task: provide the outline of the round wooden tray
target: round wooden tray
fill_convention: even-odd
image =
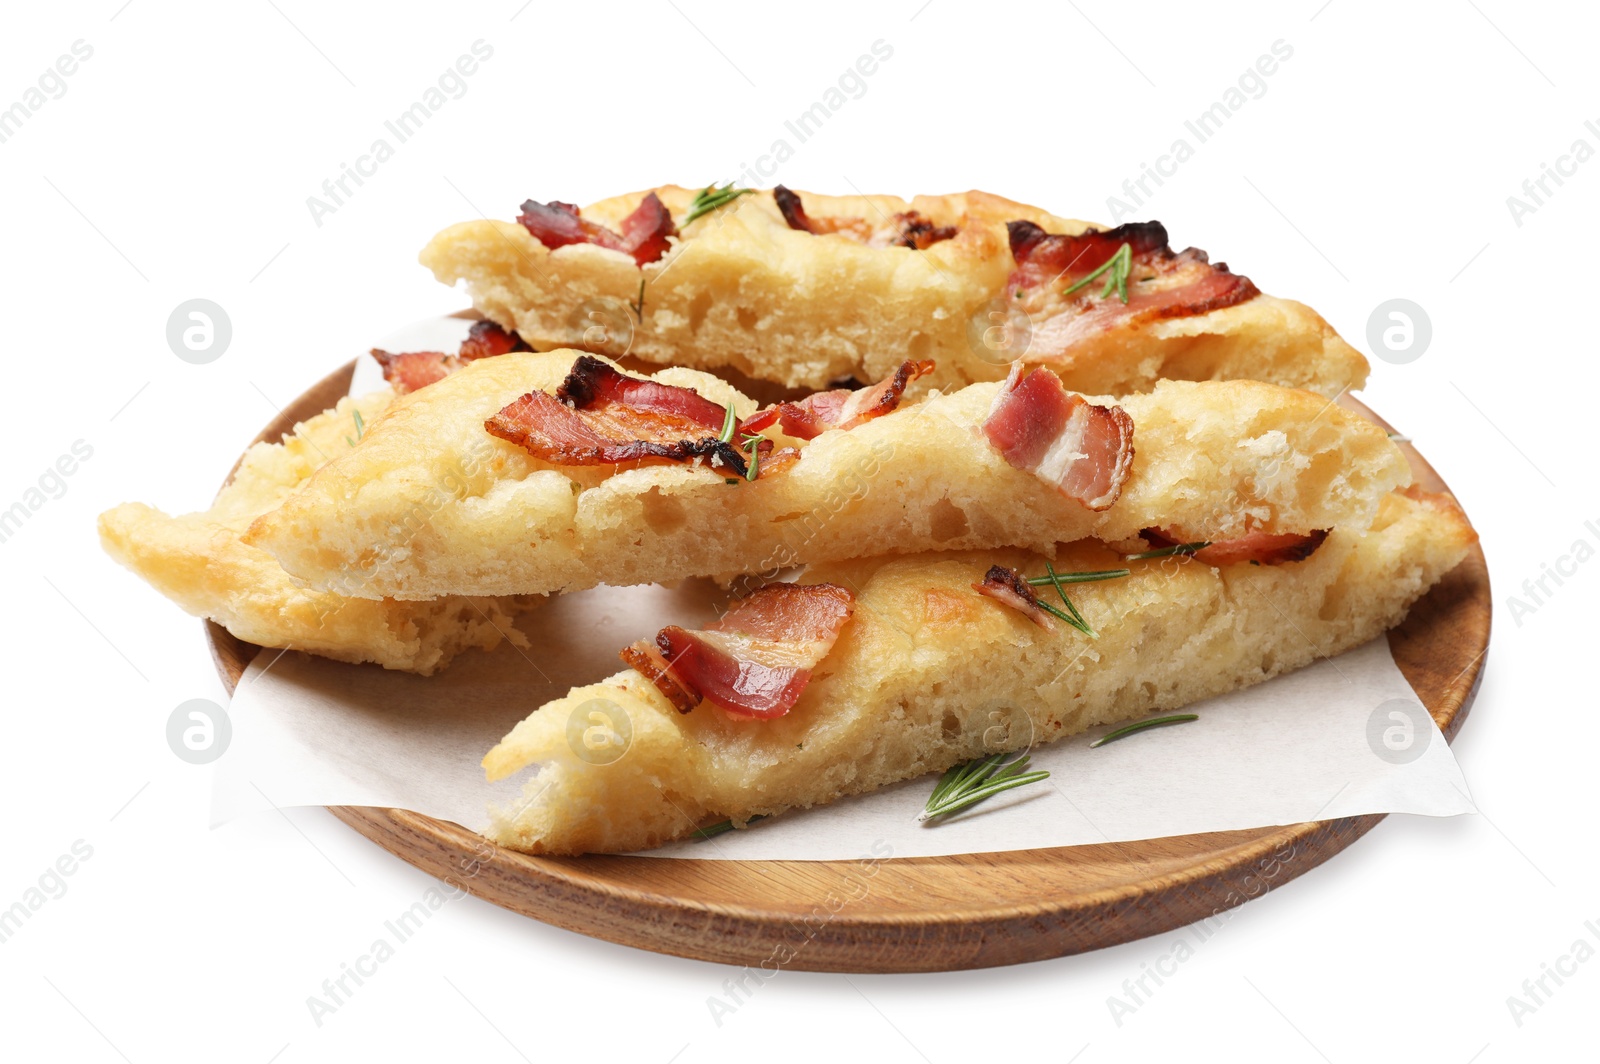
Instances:
[[[333,815],[390,852],[437,877],[448,877],[486,900],[550,924],[631,946],[698,959],[741,965],[868,973],[953,970],[1019,963],[1071,954],[1154,935],[1214,916],[1297,877],[1336,854],[1383,820],[1383,815],[1126,843],[881,861],[863,898],[857,862],[735,861],[598,856],[575,858],[535,857],[496,847],[457,825],[398,809],[337,807]],[[1449,740],[1464,722],[1481,677],[1490,631],[1491,597],[1484,556],[1475,546],[1467,560],[1414,606],[1406,622],[1388,635],[1395,660]],[[281,413],[257,438],[277,440],[297,422],[332,406],[348,390],[353,362],[316,384]],[[216,665],[230,692],[258,649],[208,622],[207,633]],[[1408,443],[1403,445],[1419,483],[1428,490],[1447,490],[1437,474]],[[480,870],[468,879],[460,871],[476,860]]]

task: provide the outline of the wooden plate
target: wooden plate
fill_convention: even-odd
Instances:
[[[1214,916],[1303,874],[1345,848],[1384,818],[1372,815],[1290,826],[1133,842],[879,862],[863,898],[857,862],[727,861],[600,856],[548,859],[500,849],[457,825],[397,809],[338,807],[334,815],[390,852],[437,877],[450,877],[481,898],[544,922],[630,946],[729,964],[849,972],[937,971],[1011,964],[1081,952],[1160,933]],[[1395,659],[1448,740],[1459,731],[1479,683],[1490,632],[1491,597],[1484,556],[1475,546],[1466,561],[1414,606],[1406,622],[1388,636]],[[354,362],[315,384],[257,437],[273,440],[347,394]],[[258,649],[208,622],[207,633],[216,665],[230,692]],[[1422,487],[1447,490],[1435,472],[1409,444],[1402,445]],[[481,870],[469,879],[460,872],[476,859]]]

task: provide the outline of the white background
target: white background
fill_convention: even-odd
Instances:
[[[11,103],[80,38],[94,53],[0,150],[7,336],[3,510],[80,438],[94,454],[0,551],[7,647],[0,783],[10,824],[0,863],[0,908],[16,900],[78,839],[94,854],[0,951],[0,1054],[88,1061],[419,1059],[809,1060],[830,1049],[851,1059],[959,1061],[1033,1046],[1041,1060],[1207,1059],[1238,1054],[1293,1061],[1578,1059],[1591,1056],[1600,963],[1587,962],[1518,1026],[1505,1001],[1600,922],[1593,775],[1600,732],[1591,682],[1600,564],[1584,565],[1534,611],[1513,619],[1509,597],[1600,525],[1592,462],[1596,343],[1577,315],[1592,308],[1600,161],[1590,161],[1518,226],[1505,200],[1599,121],[1593,15],[1578,5],[1475,3],[983,4],[592,4],[322,5],[293,0],[215,4],[107,0],[13,8],[0,41],[0,108]],[[1483,689],[1456,747],[1483,815],[1442,822],[1392,818],[1341,857],[1246,907],[1134,1013],[1114,1023],[1106,1000],[1170,949],[1176,935],[1015,969],[909,977],[781,974],[718,1026],[705,1005],[732,970],[593,942],[470,899],[452,902],[319,1028],[305,1002],[430,886],[428,879],[314,809],[206,829],[209,772],[172,756],[163,727],[180,701],[221,695],[198,626],[99,553],[94,515],[129,498],[177,512],[204,507],[241,447],[290,397],[397,325],[465,305],[414,263],[417,250],[438,227],[479,214],[512,218],[524,197],[585,201],[666,181],[692,185],[738,175],[880,38],[894,54],[775,177],[800,189],[918,193],[982,187],[1078,217],[1107,219],[1107,200],[1280,38],[1294,54],[1141,210],[1275,293],[1310,301],[1360,347],[1372,308],[1395,296],[1417,301],[1433,319],[1432,346],[1411,365],[1376,364],[1365,400],[1420,442],[1480,528],[1496,586],[1495,636]],[[495,51],[455,98],[319,228],[305,203],[480,38]],[[209,366],[180,362],[164,341],[168,313],[194,296],[218,301],[234,323],[231,347]]]

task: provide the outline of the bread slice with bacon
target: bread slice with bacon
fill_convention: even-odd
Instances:
[[[1194,248],[1175,253],[1160,222],[1130,223],[1110,230],[982,192],[916,197],[816,195],[779,188],[735,196],[666,186],[577,207],[527,201],[517,221],[473,220],[444,229],[422,250],[421,261],[445,285],[464,281],[477,310],[541,348],[574,347],[608,355],[704,369],[732,368],[754,378],[817,390],[839,380],[880,381],[903,361],[934,360],[939,368],[924,384],[942,387],[1002,378],[1015,358],[1052,367],[1074,391],[1113,395],[1150,390],[1159,379],[1255,379],[1332,395],[1363,385],[1368,363],[1315,312],[1300,303],[1262,294],[1252,282]]]
[[[494,811],[490,836],[503,845],[535,853],[629,852],[653,847],[725,818],[741,825],[752,818],[834,801],[992,753],[1024,748],[1251,685],[1361,644],[1401,621],[1412,603],[1462,559],[1476,536],[1450,498],[1409,492],[1386,495],[1370,525],[1335,527],[1307,557],[1252,565],[1245,557],[1214,567],[1196,556],[1127,561],[1121,553],[1087,540],[1060,551],[1056,571],[1133,569],[1128,577],[1071,585],[1071,600],[1098,640],[1060,623],[1046,629],[1013,605],[980,592],[995,568],[1041,578],[1047,562],[1024,551],[945,553],[845,562],[809,568],[797,586],[757,594],[735,605],[711,631],[664,630],[656,645],[674,651],[664,679],[647,663],[578,689],[538,709],[513,729],[483,760],[492,781],[538,766],[517,803]]]
[[[216,621],[240,639],[266,647],[298,649],[347,662],[374,662],[386,668],[432,674],[466,648],[492,649],[505,638],[525,647],[527,641],[513,625],[516,616],[542,599],[449,597],[415,602],[350,597],[298,587],[267,552],[241,542],[247,526],[304,486],[318,467],[351,447],[350,439],[388,407],[394,395],[385,390],[357,399],[343,398],[335,408],[299,424],[280,443],[259,443],[246,452],[235,474],[208,511],[173,517],[138,502],[121,505],[100,516],[99,529],[103,549],[189,613]]]
[[[871,389],[827,392],[763,409],[716,377],[679,367],[638,378],[599,358],[570,352],[514,352],[480,360],[403,398],[294,496],[253,524],[244,541],[271,552],[288,573],[312,586],[356,596],[426,599],[446,594],[509,595],[765,571],[779,566],[924,550],[1021,546],[1047,553],[1058,543],[1091,536],[1118,542],[1156,526],[1186,540],[1230,540],[1253,533],[1295,535],[1368,521],[1384,493],[1411,478],[1405,460],[1381,429],[1313,394],[1256,382],[1164,382],[1149,393],[1111,401],[1066,392],[1059,379],[1040,370],[895,407],[907,381],[928,367],[907,362]]]

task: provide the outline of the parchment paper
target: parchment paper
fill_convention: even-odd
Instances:
[[[1108,727],[1034,750],[1032,767],[1050,770],[1050,780],[1006,793],[932,829],[915,820],[934,782],[930,776],[819,809],[792,812],[707,841],[680,842],[651,852],[651,856],[711,859],[852,859],[861,855],[864,839],[888,845],[896,858],[1123,841],[1387,812],[1450,816],[1474,810],[1460,767],[1380,638],[1356,650],[1249,689],[1187,707],[1200,721],[1141,733],[1095,750],[1087,746]],[[524,617],[522,627],[538,650],[471,651],[431,679],[334,662],[297,652],[265,651],[247,670],[232,701],[233,743],[216,765],[212,823],[253,812],[298,805],[396,806],[482,830],[488,804],[515,801],[525,776],[492,786],[485,783],[479,760],[516,722],[543,703],[620,670],[617,649],[672,622],[690,627],[712,619],[719,591],[707,581],[686,581],[679,587],[600,588],[554,599]],[[439,318],[385,338],[379,345],[391,350],[452,349],[469,323]],[[363,366],[351,388],[357,395],[381,384],[381,375]]]

